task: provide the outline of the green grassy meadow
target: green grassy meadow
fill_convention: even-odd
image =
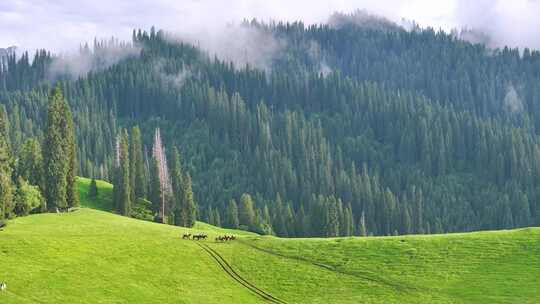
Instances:
[[[227,230],[200,223],[193,229],[180,228],[122,217],[102,210],[110,210],[112,186],[98,181],[99,197],[95,202],[87,198],[89,179],[79,179],[83,209],[66,214],[43,214],[14,219],[0,234],[0,280],[8,283],[8,290],[0,293],[0,303],[267,303],[227,275],[216,261],[194,241],[180,239],[182,233],[208,232],[210,240],[202,241],[221,254],[241,276],[259,288],[288,303],[540,303],[540,229],[533,228],[508,231],[426,236],[314,239],[286,239],[259,236],[251,233]],[[227,243],[214,243],[214,236],[226,233],[240,235],[239,241]]]

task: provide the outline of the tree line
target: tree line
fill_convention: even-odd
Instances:
[[[30,138],[26,140],[18,153],[13,152],[9,134],[10,124],[4,107],[0,108],[0,223],[4,223],[4,220],[33,213],[48,212],[66,212],[71,208],[79,207],[78,190],[76,186],[77,163],[75,129],[69,105],[65,100],[60,88],[56,87],[49,93],[49,99],[45,137],[42,142],[34,138]]]

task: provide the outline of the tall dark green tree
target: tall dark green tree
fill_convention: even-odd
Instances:
[[[38,140],[34,138],[29,138],[24,144],[22,148],[19,153],[19,158],[17,164],[16,170],[18,175],[27,181],[32,185],[38,186],[43,190],[43,158],[41,146]]]
[[[171,180],[173,195],[173,200],[174,204],[173,209],[172,207],[175,217],[175,225],[181,226],[185,226],[187,222],[187,213],[185,212],[184,193],[184,187],[183,174],[181,164],[181,157],[179,152],[177,148],[173,147],[171,163]]]
[[[147,181],[145,169],[145,165],[143,155],[143,148],[142,143],[141,134],[139,126],[133,127],[131,132],[130,153],[130,165],[132,196],[134,198],[146,198],[147,192]]]
[[[96,182],[95,178],[92,178],[89,188],[88,195],[88,197],[94,200],[98,198],[99,191],[97,186],[97,182]]]
[[[121,214],[125,216],[129,216],[131,208],[130,172],[129,145],[129,136],[127,130],[123,129],[121,132],[119,146],[119,161],[117,169],[118,170],[117,177],[118,179],[114,187],[117,187],[116,193],[116,197],[117,201],[116,203],[117,211]]]
[[[67,195],[68,175],[68,171],[70,167],[70,152],[65,148],[69,146],[68,123],[65,116],[66,110],[65,101],[61,89],[58,86],[51,91],[49,98],[49,104],[47,120],[47,127],[45,133],[45,141],[43,146],[44,154],[44,166],[45,196],[48,210],[58,210],[62,211],[67,210],[68,206]]]
[[[11,161],[11,155],[8,137],[7,136],[7,118],[4,107],[0,107],[0,222],[2,222],[5,217],[10,217],[13,209],[13,200],[12,189],[13,187],[11,177],[12,172]]]
[[[240,204],[238,210],[238,216],[240,225],[247,227],[248,229],[252,229],[255,225],[256,219],[256,214],[254,208],[254,204],[251,195],[247,194],[243,194],[240,199]]]
[[[238,207],[236,201],[233,199],[231,199],[228,204],[227,206],[226,213],[226,226],[229,228],[235,229],[239,227],[239,222]]]
[[[339,204],[341,203],[335,197],[331,196],[326,199],[325,205],[326,209],[325,232],[326,236],[330,237],[334,237],[339,236],[340,231],[339,212]]]
[[[152,204],[152,210],[156,215],[160,212],[163,193],[160,181],[159,174],[159,166],[158,162],[155,158],[151,158],[149,162],[149,185],[148,190],[149,188],[149,199]]]
[[[78,164],[77,159],[77,153],[75,131],[74,124],[71,111],[68,103],[64,101],[61,105],[61,109],[64,121],[64,137],[65,135],[64,146],[65,156],[67,159],[66,187],[66,198],[68,207],[78,207],[80,203],[78,192],[76,185],[77,168]]]
[[[192,181],[191,177],[189,173],[184,175],[182,184],[183,186],[182,188],[183,198],[180,212],[185,219],[185,227],[193,227],[195,224],[197,216],[197,206],[195,201],[193,192],[192,187]]]

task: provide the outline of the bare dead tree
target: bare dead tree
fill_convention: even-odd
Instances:
[[[155,131],[153,151],[153,156],[156,161],[158,165],[158,172],[160,185],[161,199],[161,214],[162,222],[165,222],[166,206],[166,197],[172,193],[172,188],[170,180],[165,152],[162,142],[159,127]]]
[[[114,162],[115,168],[119,168],[120,166],[120,137],[118,134],[116,138],[115,149],[115,164]]]

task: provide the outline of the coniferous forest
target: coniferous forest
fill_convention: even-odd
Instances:
[[[417,28],[406,30],[392,25],[362,26],[343,18],[342,22],[307,26],[301,23],[273,23],[245,22],[242,26],[281,42],[282,47],[267,66],[239,65],[205,52],[201,47],[173,39],[172,34],[155,30],[135,30],[129,43],[112,40],[81,46],[80,54],[93,59],[94,68],[84,75],[50,71],[59,58],[46,50],[20,54],[9,53],[0,58],[0,220],[34,212],[64,210],[79,205],[74,186],[76,175],[106,180],[114,184],[114,210],[122,215],[190,227],[199,219],[220,226],[283,236],[327,236],[417,234],[516,228],[540,224],[540,51],[525,49],[493,49],[463,41],[452,34]],[[104,63],[108,49],[133,54],[111,65]]]

